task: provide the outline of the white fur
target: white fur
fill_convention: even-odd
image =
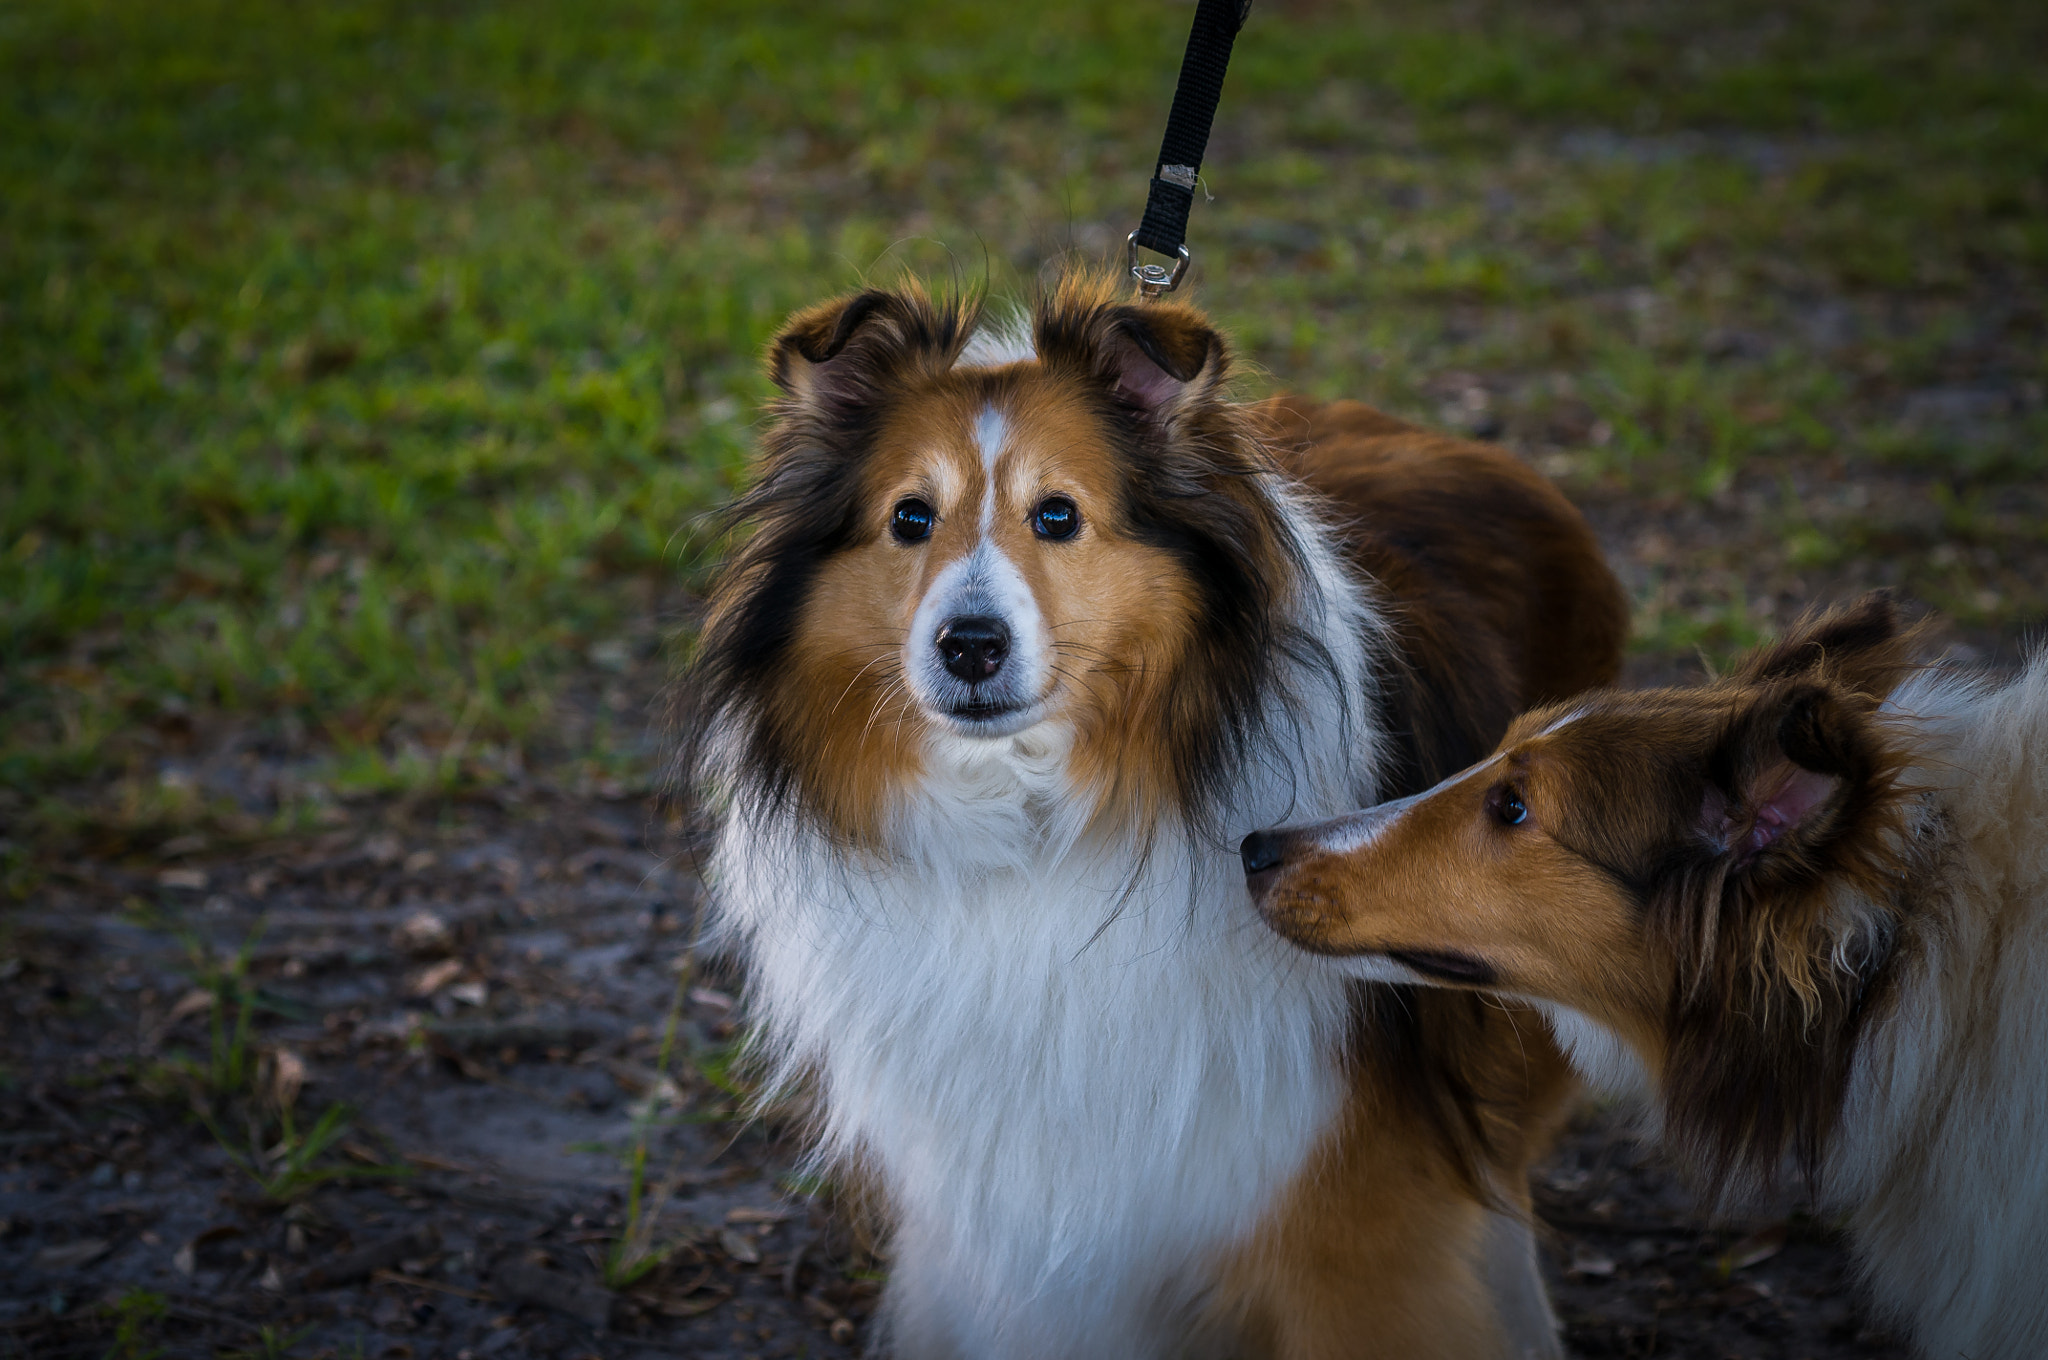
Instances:
[[[984,481],[980,526],[982,534],[988,534],[993,525],[997,499],[997,463],[1007,442],[1008,424],[1005,415],[991,406],[983,410],[977,418],[974,429],[974,439],[983,465]]]
[[[1558,1045],[1577,1071],[1597,1090],[1606,1095],[1621,1097],[1640,1097],[1648,1094],[1654,1087],[1647,1069],[1635,1051],[1610,1029],[1573,1008],[1537,998],[1520,997],[1543,1014]]]
[[[1036,352],[1028,317],[1019,312],[1011,315],[987,318],[970,338],[955,364],[955,368],[994,368],[1036,359]]]
[[[1336,812],[1370,791],[1378,761],[1371,706],[1377,615],[1302,509],[1289,506],[1311,548],[1311,583],[1292,608],[1334,654],[1343,683],[1295,675],[1298,723],[1274,722],[1283,740],[1258,753],[1224,808],[1216,844],[1164,826],[1148,842],[1092,840],[1065,762],[1072,734],[1052,718],[998,739],[933,730],[924,777],[890,813],[887,854],[845,852],[803,823],[736,797],[711,864],[721,927],[748,957],[763,1052],[782,1081],[814,1078],[822,1101],[822,1158],[857,1160],[879,1173],[898,1219],[885,1315],[896,1353],[904,1357],[1133,1359],[1186,1354],[1210,1265],[1261,1220],[1329,1127],[1346,1089],[1336,1059],[1346,1015],[1344,980],[1335,969],[1284,944],[1250,911],[1234,839],[1260,825]],[[1554,1329],[1525,1246],[1498,1244],[1505,1294],[1538,1299],[1531,1346],[1554,1355]]]
[[[1430,788],[1398,800],[1392,800],[1323,821],[1313,828],[1312,844],[1323,853],[1337,855],[1351,853],[1377,840],[1418,804],[1453,785],[1484,776],[1502,757],[1495,756],[1445,779]]]
[[[1825,1157],[1824,1188],[1849,1217],[1851,1234],[1877,1299],[1906,1317],[1929,1357],[2020,1360],[2048,1355],[2048,1037],[2048,655],[2008,686],[1992,689],[1952,678],[1917,677],[1893,696],[1887,711],[1912,734],[1920,759],[1910,779],[1931,787],[1914,834],[1950,840],[1938,900],[1924,903],[1897,943],[1902,974],[1897,1004],[1862,1039],[1839,1135]]]
[[[981,687],[1023,707],[1005,721],[975,723],[974,734],[985,739],[1019,734],[1039,720],[1053,679],[1051,636],[1035,596],[1020,571],[992,539],[984,538],[939,573],[916,610],[902,646],[902,666],[912,692],[922,706],[945,722],[956,701],[967,697],[969,686],[946,671],[935,641],[946,620],[967,614],[998,617],[1010,628],[1011,648],[1001,670]]]

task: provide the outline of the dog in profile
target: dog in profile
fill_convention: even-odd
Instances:
[[[1252,827],[1422,787],[1488,749],[1518,708],[1612,680],[1626,628],[1624,601],[1583,520],[1548,483],[1503,451],[1431,435],[1354,403],[1230,400],[1228,344],[1198,311],[1068,277],[1010,326],[969,300],[873,289],[798,313],[771,346],[768,371],[780,390],[737,521],[751,528],[713,592],[690,680],[695,726],[683,761],[721,819],[706,867],[717,923],[748,973],[759,1057],[774,1083],[811,1092],[819,1159],[877,1192],[892,1225],[879,1347],[904,1357],[1521,1357],[1559,1354],[1526,1223],[1526,1175],[1575,1084],[1534,1019],[1470,998],[1367,986],[1271,937],[1247,903],[1234,848]]]
[[[1875,1299],[1904,1319],[1928,1356],[2016,1360],[2048,1350],[2048,894],[2048,654],[2005,683],[1917,665],[1890,600],[1879,595],[1804,623],[1704,688],[1593,693],[1520,717],[1492,756],[1424,793],[1344,817],[1252,835],[1242,849],[1260,911],[1286,939],[1363,977],[1495,990],[1539,1005],[1578,1066],[1597,1081],[1652,1091],[1665,1138],[1717,1190],[1799,1176],[1843,1214]]]

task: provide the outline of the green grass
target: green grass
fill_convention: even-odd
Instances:
[[[363,788],[449,786],[586,754],[605,737],[557,721],[572,677],[654,664],[707,555],[696,518],[731,492],[747,453],[759,347],[789,308],[904,265],[1012,286],[1064,252],[1104,257],[1135,219],[1189,16],[1185,4],[691,3],[190,3],[0,0],[0,707],[0,782],[15,808],[124,771],[145,777],[169,733],[226,716],[331,755],[336,776]],[[2038,301],[2048,280],[2048,10],[1990,0],[1712,0],[1699,4],[1261,4],[1239,45],[1192,235],[1204,297],[1271,378],[1490,429],[1583,484],[1649,500],[1708,501],[1779,464],[1819,459],[1935,477],[1960,499],[2048,472],[2038,414],[2002,414],[1968,441],[1900,423],[1904,394],[1951,383],[1959,362],[2035,397],[2048,375]],[[1787,505],[1782,535],[1810,566],[1856,534]],[[1997,520],[1998,552],[2039,544],[2039,523]],[[2042,597],[2013,586],[1987,620],[2026,618]],[[1822,303],[1853,324],[1839,345],[1812,338]],[[1458,374],[1482,375],[1486,407],[1446,396]],[[1651,646],[1699,642],[1651,610]]]
[[[115,1322],[114,1338],[101,1360],[155,1360],[164,1353],[165,1348],[149,1343],[168,1310],[167,1300],[159,1293],[131,1286],[120,1294],[104,1302],[101,1309]]]
[[[344,1104],[328,1103],[314,1115],[298,1106],[303,1067],[294,1076],[283,1064],[296,1061],[281,1051],[266,1056],[258,1048],[253,1029],[259,1010],[286,1015],[290,1011],[264,995],[250,976],[250,961],[261,927],[234,954],[225,957],[189,935],[186,941],[191,978],[206,1000],[207,1050],[203,1056],[173,1051],[143,1072],[143,1089],[186,1107],[269,1203],[286,1204],[336,1180],[403,1177],[407,1170],[399,1166],[353,1166],[335,1160],[337,1148],[350,1131],[354,1115]]]

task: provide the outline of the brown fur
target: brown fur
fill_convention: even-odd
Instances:
[[[1387,729],[1400,739],[1399,762],[1381,796],[1412,792],[1484,755],[1511,718],[1529,707],[1614,682],[1629,624],[1625,598],[1581,518],[1551,483],[1500,449],[1429,432],[1351,400],[1319,405],[1291,396],[1272,399],[1258,408],[1284,465],[1330,499],[1354,563],[1378,585],[1399,629],[1399,667],[1382,692]]]
[[[1172,812],[1201,825],[1208,800],[1234,778],[1283,655],[1314,660],[1315,639],[1284,626],[1282,605],[1303,565],[1272,491],[1289,476],[1320,495],[1396,632],[1380,683],[1381,726],[1395,749],[1380,795],[1421,789],[1488,747],[1519,709],[1614,679],[1627,624],[1624,599],[1583,520],[1549,484],[1503,450],[1429,434],[1356,403],[1279,398],[1250,407],[1228,401],[1229,346],[1192,307],[1130,300],[1099,280],[1067,279],[1039,301],[1033,322],[1039,363],[978,370],[953,366],[980,317],[975,303],[875,290],[799,313],[772,347],[768,370],[780,388],[755,487],[735,509],[755,526],[715,591],[694,670],[701,733],[721,724],[742,734],[743,796],[784,800],[851,845],[882,842],[892,791],[918,779],[921,714],[893,659],[924,583],[962,551],[946,524],[981,504],[986,473],[970,442],[973,413],[1000,399],[1017,446],[996,468],[998,534],[1049,611],[1066,709],[1080,735],[1072,758],[1103,825],[1150,827]],[[1526,1208],[1526,1167],[1547,1143],[1573,1082],[1533,1012],[1473,997],[1374,985],[1359,988],[1348,1108],[1327,1144],[1243,1251],[1223,1265],[1216,1305],[1272,1356],[1487,1356],[1501,1349],[1495,1323],[1474,1306],[1487,1205]],[[1069,543],[1034,543],[1023,523],[1030,503],[1053,490],[1077,502],[1085,530]],[[889,540],[890,507],[909,494],[931,502],[939,524],[914,554]]]
[[[1449,986],[1481,984],[1569,1005],[1609,1027],[1643,1059],[1661,1091],[1666,1126],[1712,1183],[1773,1177],[1788,1159],[1810,1175],[1839,1116],[1856,1039],[1886,998],[1898,915],[1928,872],[1902,827],[1915,793],[1898,779],[1903,760],[1876,709],[1909,668],[1914,635],[1901,632],[1890,600],[1877,596],[1804,623],[1715,683],[1698,689],[1598,694],[1536,710],[1516,722],[1492,758],[1410,804],[1286,832],[1284,863],[1256,886],[1262,912],[1280,933],[1319,953],[1385,955]],[[1877,912],[1844,920],[1842,903],[1852,897]]]
[[[1528,1167],[1548,1150],[1578,1085],[1537,1014],[1518,1004],[1425,990],[1403,999],[1392,986],[1361,989],[1351,1093],[1338,1128],[1256,1236],[1224,1269],[1218,1303],[1243,1329],[1242,1355],[1307,1360],[1371,1357],[1406,1360],[1504,1355],[1507,1347],[1495,1318],[1472,1302],[1487,1295],[1484,1254],[1492,1209],[1528,1217]],[[1418,1002],[1412,1049],[1386,1041],[1391,1008]],[[1475,1165],[1486,1181],[1475,1186]]]

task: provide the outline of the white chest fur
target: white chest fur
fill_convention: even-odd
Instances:
[[[1179,847],[1161,847],[1148,874],[1108,927],[1126,865],[1074,854],[1032,873],[1011,867],[933,878],[859,875],[785,839],[770,882],[780,919],[750,929],[757,1005],[784,1060],[813,1068],[823,1087],[827,1151],[862,1155],[884,1175],[898,1218],[892,1317],[906,1354],[1145,1355],[1164,1318],[1186,1311],[1185,1283],[1203,1258],[1249,1230],[1307,1155],[1342,1095],[1332,1055],[1342,1014],[1342,984],[1305,956],[1283,952],[1242,906],[1242,876],[1218,854],[1193,867]]]
[[[1255,1226],[1328,1129],[1344,1093],[1336,1055],[1345,1014],[1343,981],[1318,961],[1286,947],[1251,913],[1233,843],[1194,844],[1176,828],[1160,828],[1147,855],[1131,844],[1090,844],[1061,818],[1078,801],[1064,788],[1064,733],[1045,724],[1003,741],[934,740],[925,777],[897,821],[897,853],[864,861],[792,820],[737,808],[725,825],[712,866],[721,928],[748,959],[765,1055],[784,1078],[811,1077],[823,1098],[822,1156],[859,1158],[882,1175],[897,1219],[886,1314],[898,1355],[1140,1357],[1174,1352],[1211,1260]],[[1250,763],[1222,841],[1278,820],[1325,815],[1348,805],[1370,764],[1361,643],[1336,646],[1346,684],[1309,697],[1281,729],[1301,744]],[[1338,636],[1360,637],[1358,614],[1345,606]]]

